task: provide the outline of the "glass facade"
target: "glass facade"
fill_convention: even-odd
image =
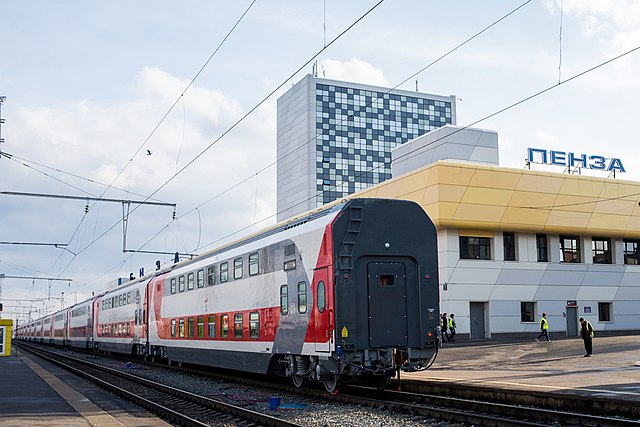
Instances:
[[[335,200],[391,178],[391,149],[439,127],[452,123],[452,102],[340,86],[316,83],[315,87],[316,123],[316,203],[318,207]]]

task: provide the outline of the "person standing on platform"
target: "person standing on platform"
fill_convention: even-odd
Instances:
[[[450,340],[448,332],[448,328],[447,313],[443,313],[441,317],[440,327],[441,327],[442,342],[444,343],[446,338],[447,343]]]
[[[541,332],[539,336],[537,337],[535,341],[538,342],[540,338],[545,337],[548,342],[551,342],[548,332],[549,324],[547,320],[547,313],[543,311],[542,316],[542,317],[540,321],[540,326]]]
[[[456,327],[455,316],[452,312],[448,321],[448,325],[450,337],[450,341],[455,342],[454,338],[456,333]]]
[[[586,353],[584,357],[591,357],[592,353],[592,339],[594,335],[592,326],[590,322],[581,317],[579,320],[581,325],[580,333],[583,340]]]

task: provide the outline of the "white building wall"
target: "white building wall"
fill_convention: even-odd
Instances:
[[[503,261],[503,232],[494,232],[492,240],[492,260],[472,260],[460,259],[459,234],[457,230],[438,230],[441,312],[455,313],[458,333],[470,334],[470,302],[487,302],[486,337],[503,333],[535,333],[539,331],[538,323],[542,312],[547,312],[551,332],[567,332],[566,309],[567,301],[578,301],[578,317],[584,317],[592,323],[596,331],[609,330],[632,330],[640,328],[640,266],[623,264],[623,247],[621,239],[611,239],[613,255],[615,264],[592,264],[591,236],[580,236],[583,263],[560,263],[559,235],[548,235],[548,253],[550,262],[537,262],[536,234],[530,233],[516,233],[516,261]],[[535,302],[535,316],[532,322],[522,322],[520,316],[521,302]],[[598,302],[612,302],[611,321],[598,321]]]

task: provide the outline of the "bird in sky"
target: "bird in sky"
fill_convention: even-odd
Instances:
[[[147,149],[147,155],[151,155],[153,153],[151,151]]]

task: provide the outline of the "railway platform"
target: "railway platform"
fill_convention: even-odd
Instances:
[[[585,400],[591,403],[599,402],[598,408],[606,407],[607,402],[625,402],[629,408],[629,417],[640,413],[640,335],[634,335],[594,337],[592,357],[585,357],[583,342],[580,338],[552,338],[552,342],[535,342],[535,334],[528,340],[513,342],[488,341],[480,342],[466,341],[443,344],[433,366],[426,371],[413,373],[405,372],[401,373],[403,389],[409,391],[424,392],[438,385],[458,387],[461,394],[470,395],[481,392],[488,396],[494,395],[519,397],[521,403],[537,403],[534,399],[545,399],[560,406],[563,399]]]
[[[111,427],[134,426],[168,426],[170,425],[139,408],[121,400],[84,380],[79,379],[48,363],[32,358],[21,352],[17,354],[14,346],[11,356],[0,358],[0,382],[4,388],[0,397],[0,427],[45,426],[85,427],[90,426]]]

